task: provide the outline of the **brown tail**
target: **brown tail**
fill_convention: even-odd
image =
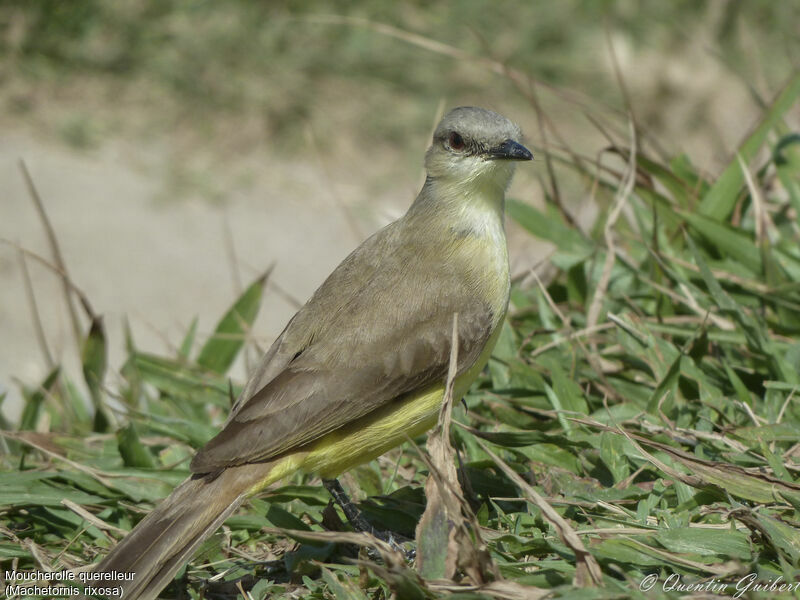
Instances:
[[[271,464],[252,464],[226,469],[218,475],[187,479],[180,485],[124,538],[94,570],[101,572],[134,573],[132,580],[122,582],[124,600],[154,600],[184,563],[188,561],[202,542],[212,534],[247,498],[249,490],[267,477],[271,468]]]

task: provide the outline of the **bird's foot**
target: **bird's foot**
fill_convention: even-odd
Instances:
[[[323,479],[323,484],[334,500],[342,509],[348,521],[355,531],[367,533],[386,543],[394,550],[402,554],[407,562],[413,561],[416,555],[416,550],[413,546],[413,541],[397,533],[386,530],[378,530],[371,526],[358,508],[349,498],[337,479]],[[367,553],[372,560],[380,558],[380,554],[375,549],[370,548]]]
[[[407,562],[412,562],[416,556],[416,549],[414,546],[414,541],[396,533],[391,531],[378,531],[373,528],[370,533],[378,539],[388,544],[392,550],[398,552],[404,557]]]

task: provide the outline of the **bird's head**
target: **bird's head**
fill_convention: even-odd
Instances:
[[[432,145],[426,153],[425,166],[429,177],[439,181],[476,186],[497,186],[504,190],[509,184],[516,161],[533,159],[531,152],[521,144],[521,130],[516,124],[499,114],[485,109],[474,107],[460,107],[452,110],[444,116],[434,132]]]

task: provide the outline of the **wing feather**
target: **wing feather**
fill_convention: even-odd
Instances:
[[[428,249],[422,243],[408,244],[399,221],[378,233],[351,254],[334,272],[292,320],[270,351],[242,397],[222,432],[197,453],[191,465],[192,472],[203,473],[238,464],[267,461],[291,449],[298,448],[390,402],[399,400],[445,379],[449,360],[453,313],[459,313],[459,343],[458,372],[463,372],[477,360],[496,323],[495,315],[475,288],[478,278],[469,276],[469,264],[459,265],[457,248],[450,249],[448,261],[429,260],[442,249]],[[383,256],[380,264],[375,263],[375,256]]]

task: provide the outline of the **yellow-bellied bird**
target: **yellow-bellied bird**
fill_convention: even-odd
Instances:
[[[500,331],[509,299],[509,270],[504,224],[504,197],[517,161],[533,158],[521,142],[521,129],[503,116],[482,108],[462,107],[450,111],[438,125],[424,160],[428,178],[408,213],[367,239],[334,270],[271,346],[237,402],[223,430],[196,454],[190,465],[193,475],[134,528],[97,567],[98,571],[134,572],[133,580],[125,583],[125,600],[155,598],[198,547],[244,500],[285,476],[298,471],[330,477],[377,456],[434,425],[442,401],[450,353],[454,313],[458,313],[458,356],[454,398],[460,398],[486,363]]]

